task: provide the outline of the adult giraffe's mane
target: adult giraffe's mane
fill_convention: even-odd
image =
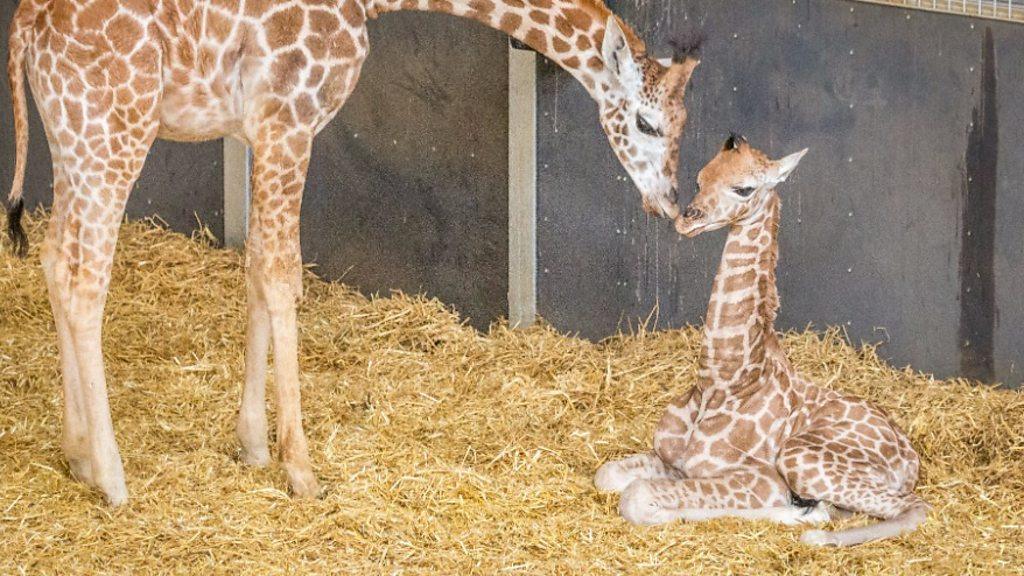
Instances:
[[[614,14],[602,0],[575,0],[579,7],[593,16],[600,22],[606,22],[608,17]],[[620,17],[616,15],[616,18],[629,43],[634,55],[646,54],[647,49],[646,44],[638,35],[634,29]]]
[[[496,4],[504,4],[517,11],[528,12],[534,10],[549,11],[559,5],[570,5],[564,15],[572,23],[571,11],[576,10],[589,17],[584,27],[589,26],[590,21],[597,22],[599,27],[594,35],[599,52],[604,32],[604,25],[613,13],[602,0],[362,0],[369,18],[376,18],[379,14],[401,10],[411,10],[430,11],[453,14],[475,20],[508,33],[499,23],[491,18]],[[633,28],[621,18],[616,16],[618,22],[635,56],[646,54],[646,45]]]

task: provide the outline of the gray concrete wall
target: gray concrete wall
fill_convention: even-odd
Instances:
[[[785,187],[780,284],[783,301],[779,327],[844,325],[852,341],[883,341],[882,353],[895,362],[945,375],[965,373],[1019,385],[1024,377],[1024,154],[1017,142],[1024,120],[1024,26],[834,0],[619,0],[611,4],[660,51],[675,34],[697,27],[707,36],[704,58],[688,97],[691,118],[682,153],[682,202],[689,200],[694,175],[734,129],[776,157],[808,145],[812,152]],[[397,289],[437,296],[470,317],[478,327],[507,314],[507,63],[505,38],[475,23],[443,15],[402,13],[371,23],[372,50],[359,87],[340,115],[317,140],[303,211],[303,251],[326,278],[343,280],[369,292]],[[570,76],[541,59],[538,65],[538,299],[541,314],[562,330],[598,339],[652,315],[660,328],[701,322],[724,236],[713,234],[693,241],[677,238],[668,223],[644,217],[636,191],[610,151],[595,118],[596,106]],[[219,141],[200,145],[157,143],[130,203],[129,215],[159,214],[176,229],[190,231],[198,217],[222,235],[222,161]],[[42,130],[34,114],[27,196],[30,202],[49,202],[49,162]],[[0,183],[10,183],[13,160],[9,93],[0,81]],[[14,4],[0,4],[0,29],[6,29]]]
[[[399,13],[386,15],[370,24],[370,54],[355,92],[334,121],[317,137],[303,208],[303,250],[306,261],[316,263],[321,274],[330,279],[339,279],[366,292],[388,293],[392,288],[439,298],[470,318],[473,324],[484,329],[492,320],[507,315],[508,183],[507,174],[508,132],[507,44],[504,36],[472,21],[439,14]]]
[[[884,342],[880,352],[899,365],[909,364],[942,376],[964,373],[1017,386],[1024,377],[1024,155],[1017,137],[1024,129],[1024,26],[833,0],[654,0],[620,0],[612,8],[638,26],[654,50],[666,49],[670,37],[695,26],[707,36],[703,59],[687,99],[691,119],[683,142],[681,202],[690,201],[697,171],[715,153],[731,130],[776,157],[810,146],[811,152],[781,192],[784,200],[779,278],[782,301],[779,328],[843,325],[852,341]],[[559,328],[598,339],[656,312],[657,327],[701,324],[725,233],[711,234],[691,240],[677,238],[668,223],[644,217],[636,192],[612,155],[594,118],[595,106],[567,74],[547,63],[540,64],[539,303],[541,313]],[[991,30],[991,53],[985,58],[985,36]],[[988,335],[991,350],[975,353]]]
[[[126,212],[133,219],[157,214],[173,229],[187,233],[196,229],[200,221],[220,239],[223,234],[222,200],[223,196],[222,155],[220,141],[197,144],[187,144],[158,141],[151,152],[138,182],[129,200]],[[52,177],[50,157],[45,134],[30,95],[30,152],[25,190],[26,205],[31,208],[41,204],[48,205],[52,198]],[[0,83],[0,194],[5,200],[13,177],[14,154],[13,114],[8,83],[5,73]],[[7,63],[7,31],[16,6],[14,2],[0,2],[0,33],[3,39],[0,43],[0,62]]]
[[[303,250],[306,261],[316,264],[324,278],[344,281],[364,291],[386,293],[394,289],[440,297],[482,327],[507,314],[507,44],[504,36],[471,21],[438,14],[403,13],[386,16],[371,24],[371,55],[363,70],[361,83],[336,120],[317,138],[303,208]],[[127,207],[129,217],[158,215],[176,230],[190,232],[200,220],[219,238],[223,237],[223,162],[221,142],[186,144],[157,141]],[[26,198],[29,207],[50,203],[52,192],[50,160],[43,130],[33,106]],[[13,176],[13,121],[7,82],[0,82],[0,184],[8,186]],[[0,29],[6,33],[15,4],[0,4]],[[6,63],[6,42],[1,42],[0,57]]]

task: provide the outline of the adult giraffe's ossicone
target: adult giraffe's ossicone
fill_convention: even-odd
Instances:
[[[127,0],[22,0],[11,27],[8,70],[14,104],[17,160],[9,214],[9,233],[18,253],[27,250],[20,220],[28,137],[27,109],[23,81],[27,77],[47,132],[53,163],[54,207],[41,254],[58,335],[65,397],[63,448],[73,475],[101,490],[112,505],[126,501],[127,491],[109,410],[100,343],[101,324],[117,233],[127,198],[155,138],[194,141],[230,136],[246,141],[253,149],[252,204],[246,256],[248,308],[245,384],[237,427],[244,461],[258,466],[269,463],[264,387],[270,344],[274,344],[278,448],[293,494],[312,497],[319,492],[301,422],[295,309],[301,295],[300,206],[313,137],[333,118],[356,85],[368,48],[366,22],[380,14],[400,10],[437,11],[468,17],[509,34],[548,56],[580,80],[599,104],[601,121],[615,152],[638,185],[647,211],[670,217],[678,216],[675,192],[679,140],[687,117],[682,97],[697,62],[688,47],[680,47],[673,62],[654,61],[637,35],[597,0]]]

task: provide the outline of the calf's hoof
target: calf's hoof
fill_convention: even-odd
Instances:
[[[661,524],[667,521],[662,510],[648,481],[639,479],[630,483],[622,493],[619,506],[619,513],[626,520],[631,523],[643,526],[649,526]]]
[[[808,530],[801,535],[801,542],[807,545],[820,547],[829,546],[835,546],[839,544],[830,532],[822,530]]]
[[[618,461],[615,461],[606,463],[599,468],[595,476],[594,481],[595,486],[599,491],[608,492],[620,492],[626,489],[635,478],[623,471]]]

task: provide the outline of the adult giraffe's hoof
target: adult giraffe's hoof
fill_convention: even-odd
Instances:
[[[71,475],[74,479],[92,487],[97,487],[93,479],[91,462],[87,456],[84,457],[67,457],[67,463]]]
[[[240,449],[238,460],[247,465],[259,468],[265,467],[269,465],[271,461],[271,457],[268,447],[264,446],[255,448],[248,448],[244,446]]]
[[[118,507],[128,502],[128,491],[123,477],[106,481],[98,482],[97,488],[102,492],[108,505],[112,507]]]
[[[286,470],[290,489],[293,497],[300,498],[318,498],[320,495],[320,488],[316,477],[310,467],[286,466]]]
[[[107,503],[112,507],[116,507],[126,503],[128,499],[128,493],[123,466],[120,456],[115,449],[108,456],[106,461],[98,461],[94,458],[91,464],[92,485],[103,494]]]

